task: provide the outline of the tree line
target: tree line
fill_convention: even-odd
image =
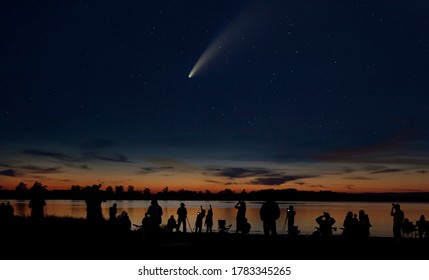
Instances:
[[[263,189],[249,192],[245,190],[236,191],[228,188],[215,192],[209,190],[201,191],[195,191],[187,190],[183,188],[178,190],[169,190],[168,186],[158,192],[154,192],[149,188],[138,189],[131,185],[126,187],[122,185],[104,187],[100,184],[96,184],[84,186],[76,185],[72,185],[70,189],[62,190],[55,189],[51,190],[40,182],[36,182],[30,187],[22,181],[12,190],[8,190],[0,188],[0,199],[30,199],[32,190],[37,189],[43,191],[45,199],[74,199],[79,200],[85,198],[86,191],[92,188],[97,188],[103,195],[106,200],[151,200],[155,195],[158,200],[236,200],[261,201],[265,200],[269,197],[273,197],[279,201],[382,201],[413,202],[429,202],[429,192],[388,193],[349,193],[328,191],[324,190],[318,191],[310,191],[298,190],[293,188],[281,189]]]

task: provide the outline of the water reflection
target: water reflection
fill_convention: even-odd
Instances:
[[[364,209],[369,216],[372,226],[370,230],[372,236],[391,237],[393,223],[390,214],[391,206],[391,202],[317,202],[295,201],[278,201],[281,211],[280,217],[277,221],[277,230],[279,234],[285,233],[283,230],[286,217],[286,210],[289,205],[294,205],[296,212],[295,223],[299,228],[301,234],[308,235],[312,233],[317,225],[315,219],[324,212],[329,212],[331,216],[335,218],[337,230],[334,234],[341,234],[340,228],[348,210],[358,214],[359,210]],[[235,232],[235,219],[237,210],[234,207],[237,201],[158,201],[164,211],[163,220],[165,225],[169,216],[173,215],[177,218],[176,212],[181,202],[184,202],[188,211],[188,219],[194,229],[197,212],[200,211],[201,204],[207,210],[211,203],[213,210],[213,230],[217,233],[218,219],[226,220],[227,225],[232,224],[230,232]],[[46,200],[45,214],[49,216],[84,218],[86,217],[86,203],[82,200]],[[150,201],[142,201],[110,200],[102,204],[103,216],[108,219],[108,212],[111,205],[116,202],[118,206],[118,212],[127,211],[133,224],[140,225],[148,206],[150,205]],[[263,234],[262,223],[259,216],[259,210],[263,201],[248,201],[246,216],[251,226],[250,234],[254,233]],[[429,204],[425,203],[401,203],[401,208],[405,213],[405,217],[409,219],[415,223],[421,215],[429,216]],[[15,214],[21,216],[30,216],[30,211],[27,200],[9,200],[15,209]]]

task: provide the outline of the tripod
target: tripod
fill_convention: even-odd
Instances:
[[[288,209],[286,209],[286,215],[282,229],[281,234],[285,234],[286,232],[286,228],[288,217]]]
[[[186,218],[191,232],[193,232],[193,230],[188,218],[187,216]]]

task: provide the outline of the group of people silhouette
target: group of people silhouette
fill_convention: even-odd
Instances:
[[[188,217],[188,212],[185,203],[181,202],[176,212],[177,218],[171,214],[164,227],[162,222],[163,208],[158,204],[158,200],[154,198],[150,203],[140,225],[134,225],[144,231],[146,236],[155,236],[163,227],[168,232],[189,232],[201,233],[205,224],[205,232],[213,233],[213,209],[211,203],[206,210],[201,204],[195,216],[194,228],[192,227]],[[414,223],[407,219],[399,203],[392,203],[390,214],[393,219],[392,235],[395,241],[399,241],[404,237],[411,234],[419,238],[429,238],[429,223],[423,215]],[[341,236],[348,240],[368,240],[372,225],[368,214],[362,209],[355,213],[348,210],[340,228],[342,231]],[[279,204],[270,197],[260,206],[259,215],[262,222],[264,235],[277,235],[277,222],[281,213]],[[87,214],[86,219],[90,222],[104,221],[101,204],[106,201],[98,192],[98,187],[87,188],[85,199]],[[325,238],[333,235],[333,231],[337,231],[336,220],[329,212],[324,212],[314,220],[317,224],[316,231],[311,235]],[[46,204],[43,195],[43,186],[37,186],[33,190],[28,206],[31,210],[31,218],[36,221],[44,218],[44,208]],[[123,210],[118,216],[118,206],[116,202],[109,207],[109,217],[108,222],[117,226],[125,231],[130,231],[133,226],[127,211]],[[246,216],[247,207],[244,199],[239,199],[234,206],[237,211],[235,233],[246,234],[250,232],[251,226]],[[296,210],[292,204],[286,210],[286,216],[282,232],[283,234],[287,226],[287,235],[296,235],[300,232],[295,224]],[[8,201],[0,203],[0,222],[9,221],[15,216],[13,205]],[[219,232],[227,232],[232,225],[226,226],[224,220],[219,219]]]
[[[167,227],[167,231],[172,232],[174,231],[179,232],[181,227],[183,232],[187,232],[187,222],[192,232],[192,228],[189,221],[188,217],[188,212],[186,207],[184,203],[182,202],[177,210],[177,217],[178,215],[177,222],[174,216],[175,215],[171,215],[167,222],[166,229]],[[206,208],[205,210],[201,204],[200,211],[197,212],[195,224],[195,232],[200,233],[202,232],[203,224],[203,219],[205,218],[204,224],[206,225],[206,232],[212,232],[213,222],[213,210],[210,204],[206,214]]]

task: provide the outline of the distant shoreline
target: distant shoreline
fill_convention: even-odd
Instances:
[[[270,196],[279,201],[327,201],[380,202],[429,202],[429,192],[414,192],[392,193],[348,193],[325,191],[314,192],[312,191],[299,191],[295,189],[271,189],[248,192],[241,192],[237,193],[231,190],[227,189],[218,193],[187,191],[188,190],[176,191],[168,191],[153,193],[135,190],[131,191],[111,192],[104,190],[99,190],[104,200],[151,200],[154,196],[159,200],[198,200],[203,201],[207,200],[226,201],[241,199],[248,201],[260,201],[265,200]],[[76,200],[85,200],[85,188],[75,190],[46,190],[44,193],[44,199],[61,200],[69,199]],[[0,190],[0,200],[15,199],[20,199],[25,200],[30,199],[31,193],[27,190],[23,191],[11,190],[3,190]]]

